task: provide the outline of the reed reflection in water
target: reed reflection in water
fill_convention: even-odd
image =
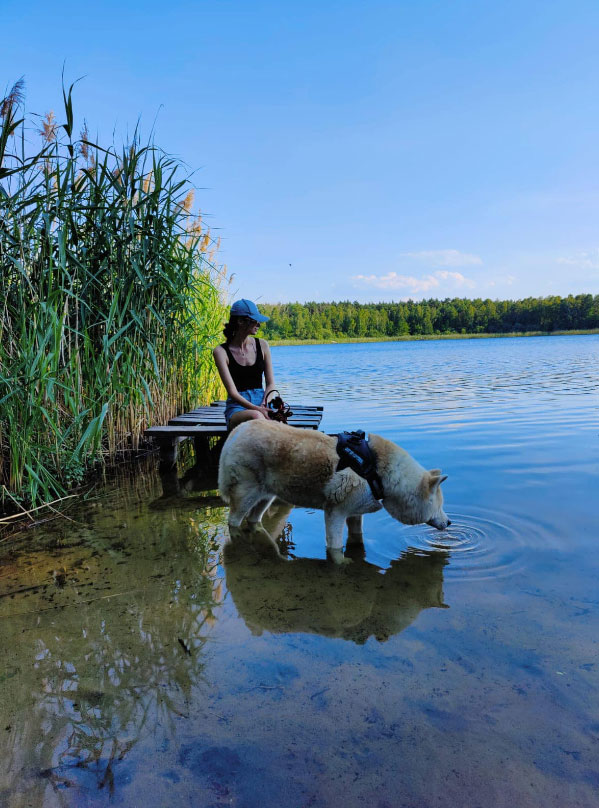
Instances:
[[[3,731],[0,735],[0,806],[34,805],[55,804],[96,804],[94,794],[109,802],[133,775],[129,761],[140,739],[168,727],[174,732],[174,720],[187,714],[193,690],[203,683],[206,647],[223,595],[216,554],[222,510],[188,508],[166,511],[135,503],[127,510],[93,506],[78,514],[76,523],[64,523],[28,541],[13,540],[4,551],[0,576],[0,629],[5,657],[0,673]]]

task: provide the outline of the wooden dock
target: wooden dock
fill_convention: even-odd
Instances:
[[[166,426],[153,426],[144,431],[144,435],[156,440],[160,448],[160,461],[166,464],[176,464],[178,443],[189,438],[193,438],[197,463],[210,456],[210,438],[221,438],[221,444],[228,433],[224,415],[225,401],[215,401],[209,406],[200,407],[171,419]],[[323,407],[298,404],[289,404],[293,414],[288,421],[289,426],[307,429],[318,429],[323,415]]]

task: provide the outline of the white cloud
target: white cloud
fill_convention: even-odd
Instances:
[[[456,285],[461,286],[474,287],[474,282],[458,272],[452,272],[445,270],[438,270],[435,274],[436,277],[443,280],[448,280],[453,281]]]
[[[464,253],[454,249],[444,249],[442,250],[427,250],[423,251],[402,253],[402,257],[410,258],[418,261],[436,266],[462,267],[467,266],[482,265],[482,259],[477,254]]]
[[[459,272],[452,272],[445,270],[438,270],[437,272],[421,277],[402,275],[395,272],[390,272],[384,275],[357,275],[351,278],[358,286],[406,292],[414,294],[427,292],[440,286],[443,281],[447,282],[454,287],[473,287],[474,283]]]
[[[493,279],[488,280],[486,285],[489,287],[502,286],[511,286],[517,278],[514,275],[509,274],[502,276],[498,276]]]
[[[588,269],[595,270],[599,269],[599,250],[594,250],[592,251],[579,251],[573,255],[560,257],[556,259],[556,263],[567,266],[573,266],[582,269]]]

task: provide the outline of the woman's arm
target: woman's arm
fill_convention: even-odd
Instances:
[[[266,340],[260,339],[261,346],[265,364],[265,390],[264,403],[268,395],[272,390],[276,389],[274,378],[270,348]]]
[[[233,400],[242,405],[245,409],[257,410],[266,415],[265,407],[255,405],[241,396],[236,387],[229,370],[228,363],[228,357],[222,346],[217,346],[213,351],[213,357],[222,382],[228,394]]]

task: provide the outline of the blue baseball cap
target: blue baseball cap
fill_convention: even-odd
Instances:
[[[267,322],[270,318],[260,313],[255,303],[247,299],[241,299],[233,303],[231,307],[230,314],[233,316],[241,316],[250,318],[258,322]]]

